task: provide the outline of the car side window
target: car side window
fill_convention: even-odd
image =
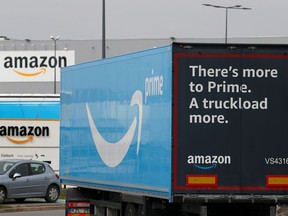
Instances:
[[[31,163],[32,175],[34,175],[41,174],[45,172],[45,168],[43,164],[37,163]]]
[[[21,174],[22,178],[23,176],[27,176],[29,175],[29,171],[28,167],[29,168],[27,163],[22,164],[18,165],[14,170],[13,168],[12,174],[13,176],[16,172],[17,173]]]
[[[2,175],[8,171],[14,164],[14,162],[12,162],[0,161],[0,175]]]

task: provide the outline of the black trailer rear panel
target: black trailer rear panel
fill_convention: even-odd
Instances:
[[[205,45],[173,44],[173,134],[173,194],[224,194],[247,195],[251,194],[258,195],[286,195],[288,190],[288,65],[288,47],[275,45],[271,46],[259,45],[252,47],[245,45]]]

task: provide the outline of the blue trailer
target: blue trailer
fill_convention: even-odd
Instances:
[[[288,163],[287,138],[288,120],[287,108],[288,80],[287,71],[288,67],[287,46],[279,45],[259,45],[255,46],[240,44],[227,45],[219,44],[196,44],[174,43],[167,46],[116,57],[81,64],[63,68],[61,74],[61,114],[60,137],[60,177],[63,184],[77,187],[68,190],[66,215],[122,215],[126,216],[143,215],[221,215],[230,214],[232,210],[234,215],[276,214],[276,205],[287,203],[288,175],[287,169]]]

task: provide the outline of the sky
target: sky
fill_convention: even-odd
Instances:
[[[225,6],[241,5],[253,9],[251,10],[228,10],[228,38],[237,37],[283,37],[288,36],[288,29],[287,25],[288,15],[288,0],[253,0],[105,0],[106,10],[106,39],[151,39],[175,37],[176,38],[225,38],[225,9],[221,9],[203,6],[204,3]],[[77,40],[94,39],[102,39],[102,0],[9,0],[7,1],[1,1],[0,26],[0,35],[13,39],[49,40],[51,35],[55,36],[59,35],[61,39],[73,39]]]

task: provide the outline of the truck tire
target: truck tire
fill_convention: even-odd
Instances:
[[[5,188],[1,187],[0,188],[0,204],[4,203],[5,200],[7,195]]]
[[[50,185],[47,190],[46,196],[45,198],[46,202],[50,203],[54,203],[58,200],[60,193],[59,188],[55,185]]]
[[[128,203],[125,210],[125,216],[136,216],[137,212],[137,207],[134,205],[136,204]]]
[[[143,205],[139,205],[138,207],[137,214],[136,216],[144,216],[144,206]]]

